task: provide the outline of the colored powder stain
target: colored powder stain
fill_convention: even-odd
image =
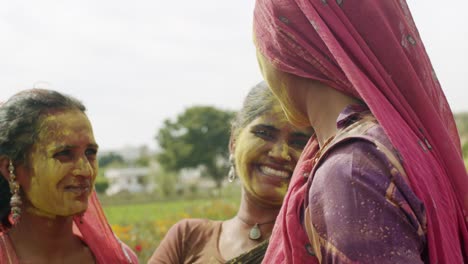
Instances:
[[[32,167],[30,171],[30,183],[25,192],[33,207],[27,209],[30,213],[46,217],[53,218],[57,215],[65,216],[75,214],[86,209],[87,204],[75,199],[75,193],[65,192],[63,188],[63,183],[69,184],[74,182],[70,178],[72,174],[73,168],[77,166],[74,162],[62,162],[54,157],[57,146],[65,146],[72,142],[76,134],[78,138],[87,138],[94,142],[94,138],[89,121],[85,115],[78,111],[66,111],[57,113],[53,115],[46,116],[41,122],[37,143],[33,145],[31,156]],[[90,168],[93,172],[93,182],[97,172],[96,168]]]

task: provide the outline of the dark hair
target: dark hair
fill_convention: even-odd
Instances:
[[[244,100],[241,110],[237,114],[232,123],[231,132],[235,138],[237,137],[241,130],[245,127],[256,118],[269,111],[273,108],[275,104],[279,104],[279,102],[269,88],[264,80],[256,85],[250,90],[248,94]]]
[[[22,91],[14,95],[7,101],[0,105],[0,157],[7,156],[15,165],[27,163],[27,155],[37,138],[37,130],[42,116],[52,111],[61,110],[79,110],[85,113],[86,109],[81,102],[74,98],[52,90],[40,89],[31,89]],[[10,210],[9,204],[11,196],[9,185],[7,180],[1,174],[0,179],[0,219],[5,227],[10,225],[7,220]]]

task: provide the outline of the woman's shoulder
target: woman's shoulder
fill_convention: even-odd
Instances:
[[[196,237],[205,237],[209,235],[215,231],[222,223],[222,221],[218,221],[214,220],[198,218],[186,218],[188,219],[183,219],[177,222],[171,229],[175,229],[177,233],[181,233],[187,236]]]
[[[377,124],[361,134],[351,136],[330,147],[317,168],[316,178],[320,178],[320,175],[324,175],[327,181],[337,180],[343,184],[348,181],[355,182],[357,178],[370,184],[375,184],[378,182],[388,182],[396,175],[391,175],[390,172],[394,166],[395,161],[400,162],[398,151],[393,147],[384,131],[380,125]],[[314,179],[314,181],[319,180],[321,179]]]
[[[409,185],[401,157],[397,149],[394,148],[381,126],[377,124],[359,135],[354,135],[346,140],[340,142],[329,149],[326,153],[320,164],[318,164],[310,190],[315,192],[320,190],[339,189],[343,192],[357,190],[355,188],[372,190],[373,193],[385,194],[395,187],[397,191],[394,192],[400,200],[406,200],[411,203],[419,206],[421,203]]]
[[[379,123],[373,123],[362,131],[357,130],[348,134],[341,135],[340,139],[336,142],[327,150],[326,157],[324,157],[323,161],[328,163],[339,162],[345,165],[363,165],[358,162],[370,162],[374,165],[378,165],[388,159],[388,155],[397,156],[399,160],[398,152],[393,146],[383,128]]]
[[[209,226],[221,224],[223,222],[221,221],[213,220],[201,218],[188,218],[180,220],[174,225],[177,226],[187,228],[196,228]]]
[[[313,182],[316,183],[324,179],[327,182],[336,181],[343,184],[347,181],[352,181],[357,177],[363,175],[367,175],[372,172],[384,172],[384,164],[380,157],[378,157],[375,145],[370,142],[362,140],[351,140],[344,143],[334,146],[330,149],[317,167]]]

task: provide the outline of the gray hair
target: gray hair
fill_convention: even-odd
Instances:
[[[280,103],[279,102],[269,88],[266,82],[262,81],[256,85],[250,90],[248,94],[244,100],[243,105],[241,109],[237,114],[232,123],[231,132],[235,138],[237,137],[241,130],[247,126],[251,122],[258,117],[271,110],[275,105]]]

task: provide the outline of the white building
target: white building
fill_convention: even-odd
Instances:
[[[179,184],[183,186],[195,185],[199,187],[201,189],[211,189],[216,187],[216,184],[212,179],[208,178],[202,177],[202,173],[203,173],[201,168],[191,168],[189,169],[182,169],[179,174],[179,178],[180,178]]]
[[[138,168],[119,168],[107,169],[104,175],[109,181],[109,186],[106,191],[106,195],[113,195],[123,191],[127,191],[133,193],[137,192],[150,191],[155,188],[154,184],[150,184],[145,187],[145,177],[147,177],[149,173],[149,168],[145,167],[140,167]]]

